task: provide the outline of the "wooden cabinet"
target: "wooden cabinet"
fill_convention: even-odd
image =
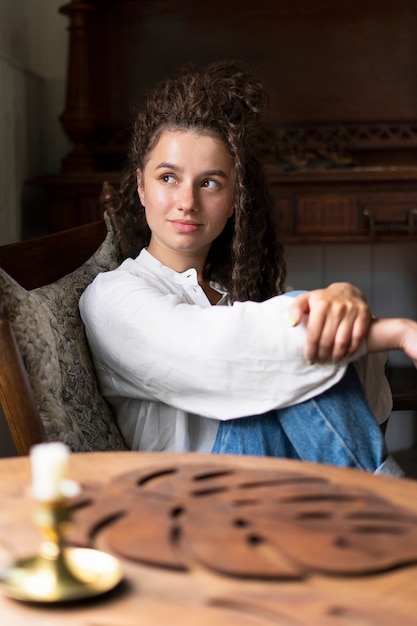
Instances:
[[[341,171],[299,172],[283,173],[271,167],[268,171],[275,202],[277,226],[283,240],[290,242],[363,241],[395,240],[402,241],[417,240],[417,167],[376,168],[354,168]]]
[[[200,65],[219,58],[234,58],[254,66],[271,91],[265,155],[275,199],[277,224],[284,240],[296,242],[414,240],[417,220],[417,99],[416,95],[417,3],[413,0],[381,0],[377,2],[320,0],[207,0],[203,3],[144,0],[71,0],[60,9],[68,18],[69,44],[66,101],[61,121],[74,149],[63,159],[61,174],[31,181],[45,190],[48,229],[54,231],[93,220],[101,215],[98,200],[102,181],[106,179],[117,184],[125,154],[133,110],[142,103],[147,91],[155,81],[191,61]]]

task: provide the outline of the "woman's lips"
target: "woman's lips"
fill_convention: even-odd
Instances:
[[[186,221],[172,220],[171,223],[174,229],[175,229],[180,232],[193,232],[199,229],[201,225],[198,223]]]

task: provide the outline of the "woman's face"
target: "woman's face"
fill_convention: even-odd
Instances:
[[[148,153],[143,170],[137,170],[138,191],[142,205],[145,207],[146,218],[152,234],[148,251],[164,264],[181,272],[181,268],[175,267],[181,259],[205,261],[211,244],[223,230],[228,219],[233,213],[235,185],[235,172],[233,160],[220,136],[191,130],[166,130],[161,135],[153,149]],[[191,265],[185,263],[186,270]]]

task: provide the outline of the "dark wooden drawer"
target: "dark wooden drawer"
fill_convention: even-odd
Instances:
[[[364,233],[362,216],[358,210],[357,198],[353,195],[347,194],[316,194],[304,194],[297,197],[295,204],[295,234],[300,236],[307,235],[323,235],[346,234],[350,233],[355,234],[360,234]]]
[[[405,193],[376,193],[378,194],[360,196],[358,203],[365,221],[368,223],[369,233],[372,236],[379,232],[402,233],[413,235],[417,232],[417,194]]]

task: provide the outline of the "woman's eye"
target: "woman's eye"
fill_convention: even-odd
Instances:
[[[175,183],[176,181],[175,177],[173,175],[169,174],[164,174],[161,178],[162,181],[163,179],[163,182],[170,183]]]
[[[202,186],[204,187],[211,188],[218,188],[219,186],[219,184],[214,180],[209,179],[204,181]]]

